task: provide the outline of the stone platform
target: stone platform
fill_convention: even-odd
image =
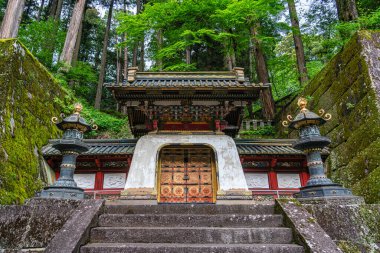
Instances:
[[[304,253],[303,247],[293,243],[293,237],[291,228],[284,227],[282,214],[275,214],[274,203],[257,204],[259,203],[226,205],[204,204],[193,205],[189,204],[173,204],[145,205],[129,202],[114,201],[116,202],[107,202],[104,212],[99,218],[98,226],[91,231],[89,243],[81,248],[81,253],[114,252],[132,252],[137,253],[142,252],[147,253],[152,252],[156,253],[165,252],[218,253],[225,252],[236,253],[240,252],[267,253]]]

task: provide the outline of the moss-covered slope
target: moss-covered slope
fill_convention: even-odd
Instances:
[[[39,149],[47,143],[48,139],[57,137],[58,131],[56,127],[50,121],[51,117],[59,115],[60,111],[60,106],[54,103],[54,98],[62,98],[64,93],[58,84],[51,75],[26,49],[21,43],[13,39],[8,40],[0,40],[0,162],[0,204],[22,203],[25,198],[33,196],[36,190],[40,189],[44,180],[44,173],[39,168]]]
[[[300,95],[312,97],[309,108],[316,111],[321,108],[333,114],[333,119],[321,128],[323,134],[332,138],[331,153],[327,161],[328,171],[333,180],[347,187],[352,188],[355,194],[363,196],[367,203],[380,203],[380,81],[380,32],[370,31],[360,31],[346,45],[308,85]],[[285,119],[286,114],[295,114],[297,110],[296,99],[282,113],[281,118]],[[291,132],[290,137],[296,137],[297,133]]]

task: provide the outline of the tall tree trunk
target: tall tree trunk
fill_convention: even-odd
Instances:
[[[232,66],[232,62],[231,57],[229,53],[230,52],[226,52],[225,57],[225,68],[229,70],[230,71],[232,71],[233,67]]]
[[[233,68],[236,67],[237,63],[236,65],[236,58],[237,46],[237,42],[235,41],[236,40],[232,38],[231,41],[231,54],[232,66]]]
[[[254,50],[256,61],[256,70],[258,81],[264,84],[270,83],[269,78],[269,74],[265,58],[264,52],[263,52],[260,40],[257,37],[258,34],[256,29],[260,26],[257,23],[256,26],[252,26],[250,30],[251,34],[252,43],[254,46]],[[262,91],[260,95],[261,100],[263,108],[262,109],[264,118],[270,120],[274,118],[275,112],[275,105],[271,90],[270,88]]]
[[[60,0],[52,0],[50,6],[49,12],[49,16],[50,18],[54,18],[55,16],[55,14],[57,9],[58,1]]]
[[[73,55],[72,61],[72,65],[75,66],[78,60],[79,53],[80,49],[81,39],[82,41],[83,25],[85,15],[83,13],[79,29],[79,34],[78,32],[77,38]]]
[[[0,29],[0,38],[13,38],[17,37],[19,28],[25,3],[25,1],[23,0],[9,0],[7,6]]]
[[[107,51],[109,38],[109,34],[111,23],[114,0],[111,0],[109,9],[108,14],[106,29],[103,44],[102,56],[99,77],[96,94],[94,107],[97,109],[100,109],[100,105],[101,101],[103,84],[105,75],[105,71],[107,55]]]
[[[251,81],[254,80],[254,72],[253,68],[254,60],[254,47],[252,43],[252,40],[250,40],[249,43],[248,56],[249,54],[249,78]]]
[[[123,72],[123,80],[126,80],[127,79],[128,71],[128,48],[126,45],[124,48],[124,57]]]
[[[141,42],[137,43],[135,47],[133,52],[133,56],[134,66],[137,66],[138,51],[140,54],[139,69],[141,71],[143,71],[144,67],[144,38]],[[136,0],[136,14],[137,14],[141,13],[143,6],[143,0]],[[140,52],[138,48],[140,45]]]
[[[121,64],[120,63],[120,49],[118,48],[116,48],[116,84],[119,84],[120,82]]]
[[[355,20],[358,18],[358,13],[355,0],[336,0],[336,4],[338,15],[339,20],[345,22]]]
[[[79,31],[82,21],[82,17],[84,13],[84,11],[86,0],[77,0],[73,12],[70,22],[69,28],[67,32],[65,43],[60,57],[60,61],[70,65],[72,64],[75,46],[76,44]]]
[[[41,20],[41,16],[43,11],[45,0],[42,0],[40,6],[37,17],[37,21],[40,21]]]
[[[123,80],[125,80],[127,79],[128,71],[128,49],[127,45],[125,45],[124,50],[124,58],[123,75]],[[123,3],[123,9],[124,13],[127,13],[127,7],[126,0],[124,0]],[[126,41],[127,37],[127,35],[125,32],[123,35],[123,42]]]
[[[162,29],[159,29],[157,32],[157,46],[159,52],[162,49],[163,41]],[[158,58],[157,61],[157,66],[160,71],[164,70],[163,69],[163,65],[162,58]]]
[[[186,64],[191,64],[191,51],[190,47],[187,47],[186,50]]]
[[[57,7],[54,15],[54,19],[57,21],[61,19],[60,18],[62,10],[63,4],[63,0],[58,0]]]
[[[145,59],[144,61],[145,53],[145,48],[144,41],[145,43],[144,38],[140,43],[140,58],[139,67],[140,71],[144,71],[145,65]]]
[[[235,56],[233,52],[233,50],[229,49],[228,50],[228,51],[226,55],[226,61],[227,67],[229,71],[232,71],[233,69],[236,65],[236,60]]]
[[[287,0],[290,17],[292,26],[292,32],[294,41],[295,51],[296,51],[297,65],[299,76],[299,80],[301,85],[305,84],[308,80],[308,76],[305,58],[303,43],[302,41],[300,28],[299,26],[299,22],[296,10],[295,1],[293,0]]]
[[[137,65],[138,51],[138,47],[137,45],[139,44],[136,44],[133,49],[132,64],[133,67],[136,67]]]

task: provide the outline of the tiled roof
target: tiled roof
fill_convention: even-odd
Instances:
[[[269,84],[259,84],[251,83],[248,79],[240,80],[239,81],[234,72],[137,72],[135,79],[131,82],[126,81],[118,84],[110,83],[105,84],[106,87],[111,88],[190,88],[188,87],[197,88],[243,88],[250,88],[269,87]]]
[[[285,139],[281,140],[277,139],[251,140],[247,140],[235,139],[235,141],[238,151],[239,155],[301,155],[304,153],[291,147],[292,143],[296,140]]]
[[[83,141],[89,145],[90,149],[86,152],[81,155],[120,155],[133,154],[134,150],[137,140],[135,139],[120,140],[110,139],[87,139]],[[43,156],[49,156],[60,155],[60,152],[52,147],[52,143],[56,140],[50,140],[50,143],[42,148],[42,152]]]
[[[268,85],[260,84],[256,84],[248,82],[239,82],[235,80],[231,79],[172,79],[168,80],[162,79],[138,79],[130,83],[126,82],[122,83],[118,85],[114,84],[106,84],[106,87],[123,87],[146,88],[182,88],[193,87],[206,88],[208,87],[241,88],[268,87]]]
[[[235,140],[239,155],[301,155],[304,153],[291,147],[294,140],[286,139],[266,139],[262,140],[254,139],[250,140],[236,139]],[[107,139],[96,139],[88,140],[88,139],[84,141],[90,146],[90,150],[82,155],[132,155],[137,141],[136,139],[119,140]],[[52,147],[51,143],[41,149],[44,156],[49,156],[60,155],[58,151]],[[327,148],[323,153],[328,154]],[[54,143],[54,140],[50,141]]]

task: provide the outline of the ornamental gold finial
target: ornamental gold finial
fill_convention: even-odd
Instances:
[[[300,111],[303,112],[307,111],[307,108],[306,107],[308,103],[306,99],[302,97],[301,96],[298,100],[297,105],[300,107]]]
[[[83,107],[81,103],[78,103],[74,104],[74,114],[80,114],[80,113],[83,109]]]

